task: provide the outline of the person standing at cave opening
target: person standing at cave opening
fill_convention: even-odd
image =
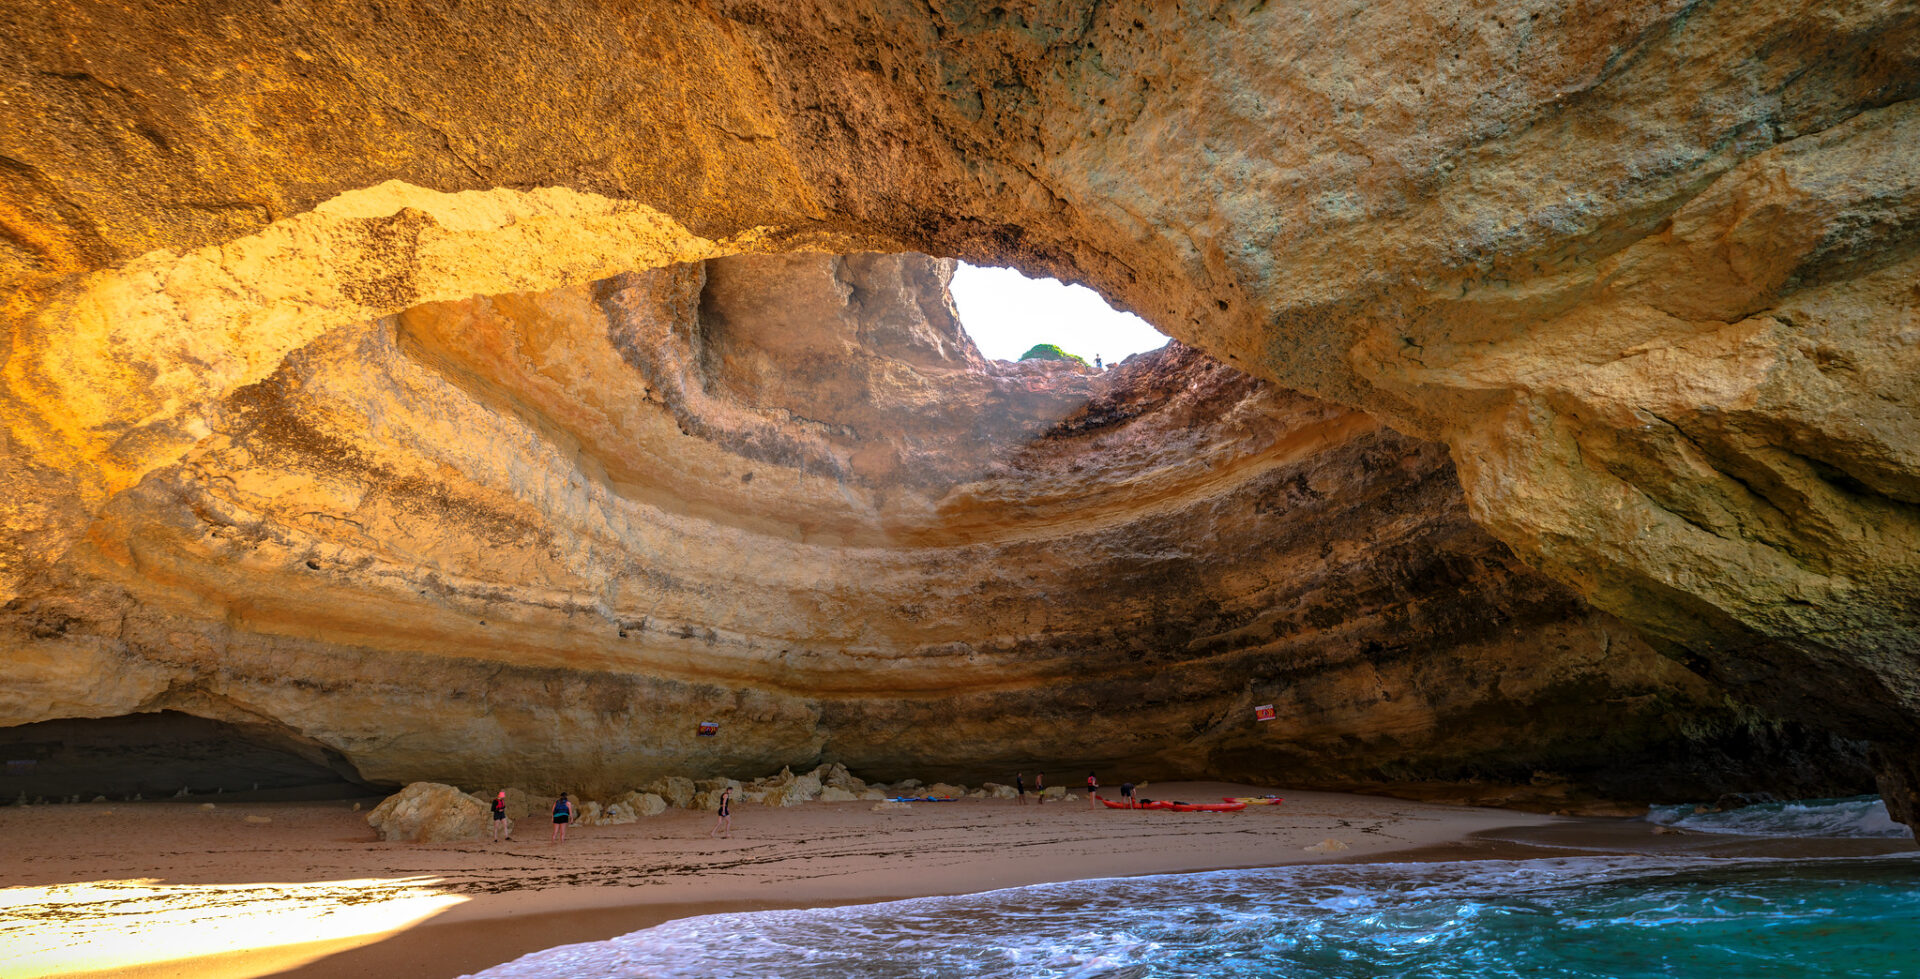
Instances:
[[[1036,804],[1044,804],[1045,800],[1044,789],[1044,773],[1036,773],[1036,777],[1033,788],[1036,795]]]
[[[1100,802],[1098,795],[1098,782],[1096,774],[1090,771],[1087,777],[1087,783],[1090,806],[1093,810],[1099,808]]]
[[[716,833],[720,833],[726,838],[730,838],[731,832],[730,802],[732,786],[728,785],[723,790],[718,803],[716,823],[709,833],[709,837],[713,838]]]
[[[1016,773],[1016,803],[1024,805],[1027,788],[1024,778],[1024,773]]]
[[[493,832],[493,842],[501,842],[503,838],[510,838],[510,831],[506,826],[506,790],[500,790],[492,803],[491,813]]]
[[[567,825],[571,820],[572,813],[568,795],[563,792],[555,803],[552,811],[553,823],[551,842],[556,843],[564,842]]]

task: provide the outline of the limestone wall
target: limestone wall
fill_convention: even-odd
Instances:
[[[387,343],[362,324],[436,303],[550,290],[737,252],[895,248],[1005,262],[1086,281],[1222,363],[1446,444],[1473,518],[1516,555],[1749,703],[1883,745],[1890,787],[1920,783],[1910,761],[1920,728],[1920,582],[1915,465],[1920,17],[1910,4],[1426,2],[1180,5],[645,2],[282,5],[260,0],[144,8],[61,0],[1,10],[0,267],[4,290],[0,585],[23,629],[40,580],[115,544],[80,538],[217,444],[250,393],[270,393],[331,345]],[[910,528],[927,521],[872,502]]]
[[[918,256],[738,258],[625,275],[579,287],[434,304],[328,333],[222,403],[195,449],[116,496],[15,607],[4,722],[175,709],[223,719],[264,720],[340,754],[371,782],[445,781],[617,793],[663,774],[757,773],[833,759],[875,777],[985,778],[1066,758],[1154,778],[1205,773],[1333,785],[1432,779],[1529,785],[1539,772],[1586,792],[1628,797],[1860,780],[1857,758],[1828,777],[1799,757],[1767,759],[1769,730],[1615,621],[1530,571],[1471,522],[1443,448],[1393,433],[1365,414],[1277,389],[1176,344],[1100,374],[1068,362],[986,362],[960,329],[945,288],[951,264]],[[1252,708],[1272,703],[1280,717],[1257,723]]]

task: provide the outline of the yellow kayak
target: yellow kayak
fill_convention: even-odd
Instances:
[[[1241,803],[1249,805],[1278,805],[1284,802],[1283,798],[1275,796],[1268,796],[1264,797],[1223,797],[1224,801],[1231,803]]]

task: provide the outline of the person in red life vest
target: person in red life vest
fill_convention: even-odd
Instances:
[[[1100,806],[1100,801],[1098,795],[1098,782],[1095,773],[1090,771],[1087,777],[1087,784],[1090,803],[1090,808],[1098,809]]]
[[[500,790],[493,801],[491,812],[493,832],[493,842],[500,842],[504,837],[511,838],[506,826],[506,790]]]

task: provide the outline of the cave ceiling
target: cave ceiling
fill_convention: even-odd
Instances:
[[[1250,624],[1317,603],[1272,592],[1312,579],[1287,556],[1360,540],[1372,556],[1319,555],[1389,581],[1341,616],[1404,615],[1442,591],[1476,609],[1447,631],[1441,660],[1486,640],[1467,621],[1588,631],[1567,649],[1648,649],[1701,704],[1723,691],[1769,715],[1874,743],[1898,814],[1920,721],[1920,102],[1920,13],[1907,4],[1757,3],[690,4],[602,2],[120,6],[54,1],[0,11],[7,103],[0,115],[0,276],[6,277],[0,595],[8,599],[11,722],[149,708],[258,713],[310,733],[392,777],[446,746],[380,730],[373,704],[269,694],[273,675],[403,692],[409,656],[428,655],[506,684],[581,691],[462,721],[497,738],[555,710],[604,726],[647,699],[759,718],[768,742],[897,761],[925,748],[929,686],[957,692],[980,723],[1036,710],[1057,728],[1119,698],[1165,705],[1161,741],[1112,754],[1226,768],[1261,759],[1259,744],[1221,726],[1279,640]],[[923,267],[859,256],[911,251],[1010,265],[1090,284],[1185,345],[1111,376],[1031,377],[991,367],[945,329]],[[1305,551],[1253,516],[1281,471],[1329,486],[1398,466],[1419,534],[1357,490],[1332,492]],[[934,586],[889,561],[907,553],[1042,569],[899,615]],[[1117,603],[1089,620],[1183,626],[1130,647],[1024,600],[1047,589]],[[1183,690],[1085,689],[1038,706],[1017,698],[1066,674],[1118,682],[1131,671]],[[1007,649],[936,651],[941,616],[979,616],[964,645],[1009,636]],[[657,621],[683,633],[634,661],[604,647]],[[1412,548],[1444,568],[1391,571],[1394,534],[1446,538]],[[1225,636],[1220,668],[1147,669],[1174,647],[1202,664]],[[1550,684],[1537,630],[1515,675]],[[773,762],[763,745],[730,758],[660,757],[659,764]],[[1478,756],[1456,745],[1427,757],[1433,772]],[[1178,374],[1197,386],[1128,407]],[[966,405],[929,423],[925,398]],[[865,651],[918,649],[909,667]]]

